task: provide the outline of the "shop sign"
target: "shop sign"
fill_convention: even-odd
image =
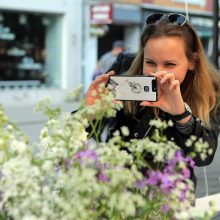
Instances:
[[[113,2],[118,3],[122,3],[135,4],[141,4],[142,2],[142,0],[116,0]]]
[[[173,2],[182,3],[186,3],[199,6],[201,7],[205,7],[206,3],[206,0],[173,0]]]
[[[183,8],[184,10],[185,6],[183,5],[188,4],[189,10],[208,10],[208,6],[209,4],[208,0],[142,0],[142,3],[148,3],[153,5],[162,6],[160,7],[166,6],[172,8]]]
[[[112,22],[112,4],[95,4],[90,6],[90,23],[93,24],[111,24]]]

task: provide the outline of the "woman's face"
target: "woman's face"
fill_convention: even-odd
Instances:
[[[181,38],[177,37],[161,37],[157,38],[152,38],[148,40],[144,48],[144,56],[143,71],[144,75],[148,75],[151,73],[155,73],[159,71],[166,71],[170,73],[173,73],[176,79],[180,81],[180,83],[182,83],[186,75],[188,69],[192,70],[193,68],[193,63],[188,61],[188,60],[185,53],[185,47],[184,42]]]

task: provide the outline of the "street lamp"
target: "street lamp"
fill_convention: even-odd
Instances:
[[[219,48],[218,43],[219,27],[218,28],[219,16],[219,1],[217,0],[213,0],[213,43],[212,60],[213,62],[216,67],[219,68],[218,59],[218,55],[219,51],[218,53]]]

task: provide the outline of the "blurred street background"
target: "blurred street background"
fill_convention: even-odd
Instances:
[[[101,56],[112,49],[112,43],[116,40],[123,40],[125,52],[136,52],[138,48],[139,38],[145,23],[146,16],[153,12],[184,13],[197,30],[207,55],[218,68],[218,30],[216,36],[214,6],[218,0],[104,0],[46,0],[42,1],[36,0],[0,0],[0,104],[2,104],[9,119],[20,127],[29,137],[31,142],[38,142],[40,131],[46,121],[45,116],[33,112],[36,102],[44,97],[50,97],[54,105],[59,105],[63,110],[69,112],[77,108],[78,102],[66,102],[65,97],[67,93],[78,85],[83,83],[85,92],[91,82],[93,73]],[[196,173],[198,180],[197,197],[220,193],[220,147],[218,147],[213,163],[205,168],[197,168]]]

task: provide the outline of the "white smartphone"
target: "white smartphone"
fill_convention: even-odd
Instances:
[[[122,100],[147,101],[157,101],[158,96],[157,95],[157,82],[156,77],[152,76],[136,75],[118,75],[114,76],[110,76],[109,88],[113,93],[116,100]]]

